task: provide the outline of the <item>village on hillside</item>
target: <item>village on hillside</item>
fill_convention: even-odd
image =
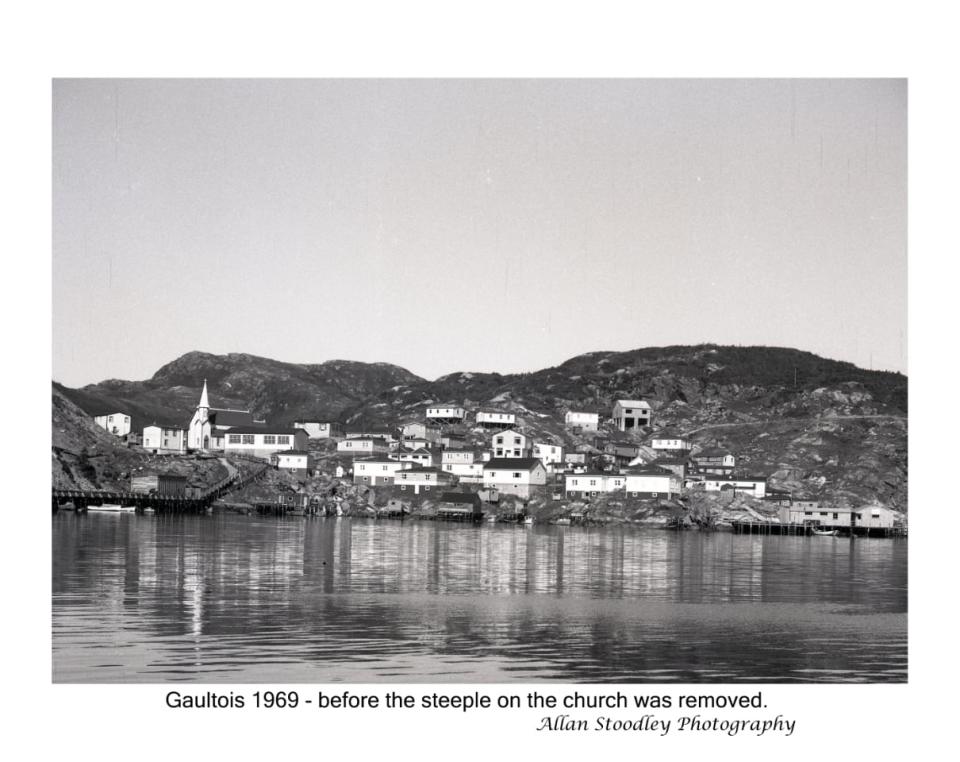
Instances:
[[[573,409],[565,411],[559,433],[545,433],[541,413],[532,422],[502,406],[468,406],[455,402],[431,405],[393,427],[358,425],[348,429],[336,421],[303,420],[278,427],[255,417],[249,410],[214,408],[205,381],[193,417],[186,426],[156,421],[138,433],[131,429],[131,414],[121,411],[94,416],[94,422],[129,446],[173,462],[182,457],[219,456],[227,468],[259,463],[254,479],[218,499],[219,508],[263,512],[400,517],[577,524],[631,523],[677,527],[726,528],[755,532],[905,533],[905,515],[879,504],[859,505],[831,504],[777,488],[766,475],[746,472],[738,463],[738,455],[716,439],[710,447],[696,444],[684,433],[658,428],[653,407],[643,399],[617,399],[610,410]],[[187,488],[187,479],[172,468],[130,475],[130,492],[180,496]]]

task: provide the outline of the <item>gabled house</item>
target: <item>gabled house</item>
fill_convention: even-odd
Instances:
[[[123,412],[117,412],[113,413],[105,413],[100,415],[96,415],[92,418],[96,424],[115,436],[124,437],[130,433],[131,429],[131,416]]]
[[[543,442],[534,442],[532,452],[532,456],[540,460],[543,464],[549,468],[562,464],[564,448],[562,446],[551,443]]]
[[[389,449],[389,445],[386,440],[378,438],[354,438],[339,441],[337,445],[337,451],[355,455],[360,457],[381,454],[385,454]]]
[[[276,453],[271,459],[276,461],[276,467],[280,470],[290,473],[299,479],[306,479],[313,473],[313,459],[309,452],[298,450],[290,450]]]
[[[142,447],[158,454],[181,454],[186,452],[187,438],[187,430],[181,426],[170,424],[161,424],[153,423],[142,430]]]
[[[408,469],[399,471],[395,474],[394,486],[403,491],[411,491],[418,495],[421,491],[428,492],[439,487],[455,484],[457,480],[454,475],[434,468],[413,467]]]
[[[546,485],[547,471],[543,464],[536,458],[524,457],[495,457],[483,463],[483,487],[488,488],[495,488],[501,493],[514,494],[523,497],[529,497],[532,488]]]
[[[652,418],[652,409],[647,401],[637,400],[617,400],[613,407],[612,416],[615,426],[621,431],[630,431],[637,428],[650,426]]]
[[[528,457],[532,448],[531,439],[519,431],[512,429],[495,433],[491,438],[491,447],[494,458],[521,458]]]

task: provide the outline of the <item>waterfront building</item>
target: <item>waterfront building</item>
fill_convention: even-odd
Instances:
[[[186,451],[187,443],[187,431],[182,427],[169,424],[159,424],[155,423],[143,428],[142,437],[142,447],[157,454],[181,454]]]
[[[652,413],[651,407],[646,401],[638,400],[617,400],[613,407],[612,416],[615,426],[621,431],[630,431],[634,429],[651,425]]]
[[[130,481],[130,491],[139,494],[150,494],[173,497],[185,497],[187,486],[187,477],[182,475],[163,473],[150,473],[131,476]]]
[[[131,429],[131,415],[121,412],[114,413],[107,413],[100,415],[96,415],[92,418],[96,424],[115,436],[124,437],[130,433]]]
[[[478,494],[473,493],[447,492],[442,494],[436,506],[436,514],[438,518],[442,518],[458,520],[475,519],[482,515],[482,502]]]

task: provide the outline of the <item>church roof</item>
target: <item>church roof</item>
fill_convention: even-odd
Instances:
[[[210,409],[208,419],[215,425],[220,427],[229,426],[249,426],[254,424],[253,414],[248,411],[217,409]]]

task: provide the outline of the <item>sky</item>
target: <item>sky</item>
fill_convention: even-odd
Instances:
[[[53,82],[53,376],[70,387],[112,378],[140,380],[187,351],[243,352],[295,363],[340,359],[394,363],[428,379],[456,371],[524,372],[549,367],[583,352],[695,343],[790,346],[875,369],[907,371],[907,86],[905,80],[55,80]]]

